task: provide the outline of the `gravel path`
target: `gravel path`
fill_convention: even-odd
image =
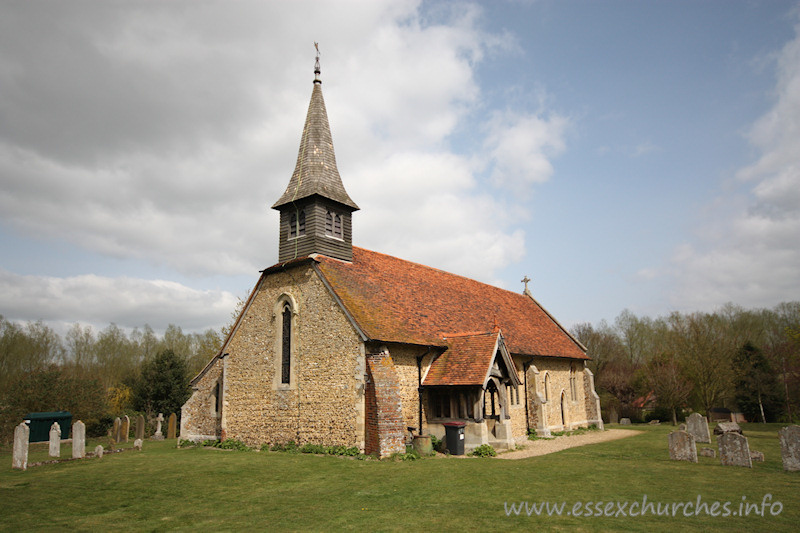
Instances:
[[[498,455],[498,459],[520,459],[552,453],[569,448],[591,444],[610,441],[633,436],[641,433],[640,431],[624,429],[612,429],[603,431],[595,431],[573,436],[560,436],[550,440],[541,440],[529,441],[524,449],[503,453]]]

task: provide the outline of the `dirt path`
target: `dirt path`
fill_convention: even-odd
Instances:
[[[520,459],[552,453],[569,448],[591,444],[610,441],[633,436],[641,433],[640,431],[623,429],[609,429],[611,430],[589,432],[584,434],[571,436],[560,436],[550,440],[543,440],[529,441],[524,449],[503,453],[498,455],[498,459]]]

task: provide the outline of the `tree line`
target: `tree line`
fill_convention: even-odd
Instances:
[[[209,329],[201,333],[186,333],[178,326],[170,324],[160,337],[149,325],[126,332],[114,323],[99,331],[79,324],[72,325],[63,337],[41,321],[20,324],[7,320],[0,314],[0,441],[8,441],[15,427],[28,412],[67,410],[73,414],[73,420],[82,419],[87,425],[87,432],[102,436],[116,415],[141,413],[151,420],[160,412],[178,412],[190,393],[189,382],[219,350],[230,325],[220,331]]]
[[[800,302],[787,302],[770,309],[746,309],[729,303],[714,312],[674,313],[664,317],[638,316],[626,309],[610,324],[604,320],[597,324],[583,323],[575,325],[570,331],[587,349],[592,359],[587,365],[595,375],[595,384],[607,421],[611,410],[634,419],[643,417],[642,407],[651,407],[650,416],[675,423],[689,410],[708,415],[711,408],[724,408],[744,413],[748,421],[790,421],[800,419]]]

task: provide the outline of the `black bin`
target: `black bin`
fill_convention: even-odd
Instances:
[[[448,422],[443,424],[445,426],[446,436],[446,448],[451,455],[464,455],[465,451],[464,441],[465,442],[465,422]]]

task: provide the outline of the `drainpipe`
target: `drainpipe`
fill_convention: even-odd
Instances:
[[[423,435],[422,404],[422,398],[421,375],[422,361],[424,357],[431,353],[431,347],[429,346],[424,354],[417,356],[416,358],[418,373],[418,425],[419,423],[418,431],[418,435]]]

